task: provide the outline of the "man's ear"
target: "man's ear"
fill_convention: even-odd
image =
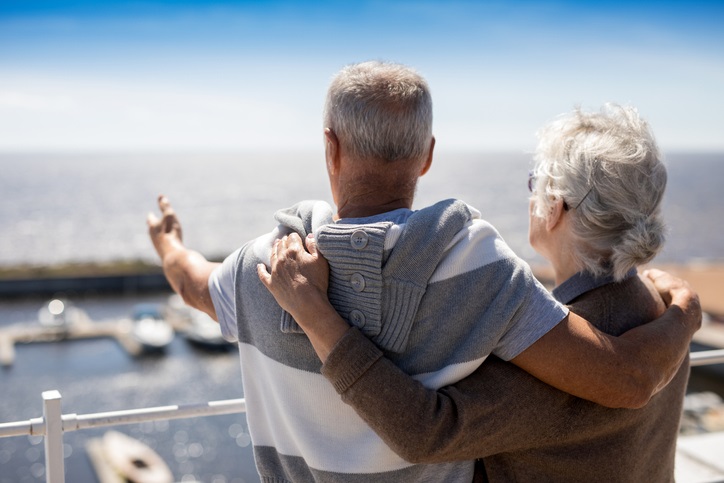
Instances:
[[[339,155],[340,157],[339,142],[337,136],[331,128],[324,128],[325,144],[325,156],[327,165],[327,169],[330,174],[335,174],[339,167]]]
[[[564,212],[564,201],[561,199],[556,199],[553,203],[549,208],[546,218],[546,230],[551,231],[562,221],[562,217]]]
[[[435,138],[436,137],[432,136],[428,155],[427,159],[421,171],[419,176],[422,176],[426,174],[429,170],[431,166],[433,158],[433,153],[435,145]]]

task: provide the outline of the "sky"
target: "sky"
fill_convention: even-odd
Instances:
[[[535,146],[535,130],[554,117],[579,105],[586,109],[598,109],[605,101],[634,105],[649,122],[663,150],[724,151],[724,1],[612,1],[600,2],[543,1],[359,1],[353,2],[229,1],[0,1],[0,152],[321,150],[323,97],[332,75],[346,64],[373,59],[400,62],[415,68],[427,79],[433,95],[436,150],[531,151]]]

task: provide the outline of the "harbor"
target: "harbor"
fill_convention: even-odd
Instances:
[[[192,405],[209,401],[243,398],[238,354],[233,346],[224,350],[210,350],[191,341],[175,330],[176,335],[162,352],[132,354],[112,336],[31,343],[19,343],[15,348],[14,364],[0,369],[0,381],[5,395],[0,410],[0,423],[34,419],[43,414],[41,393],[56,389],[63,395],[62,413],[91,414],[141,408]],[[246,420],[243,414],[224,414],[211,417],[175,420],[153,420],[112,428],[89,429],[66,434],[63,440],[66,482],[99,482],[87,451],[89,440],[102,437],[108,429],[116,429],[152,447],[173,471],[175,481],[204,481],[222,483],[250,483],[259,481],[254,464]],[[46,482],[44,441],[42,437],[29,435],[0,439],[0,483]],[[77,293],[72,298],[75,306],[83,309],[92,323],[109,324],[131,318],[135,306],[148,304],[161,307],[169,302],[169,291],[142,294],[84,295]],[[0,329],[22,323],[37,322],[38,312],[48,301],[41,297],[27,297],[0,302]]]
[[[206,315],[185,306],[178,296],[173,295],[163,304],[138,304],[134,306],[132,316],[109,320],[93,321],[83,309],[73,306],[70,301],[59,299],[50,299],[39,310],[38,321],[23,322],[0,328],[0,364],[7,367],[14,364],[16,344],[42,343],[80,340],[85,339],[110,338],[116,341],[130,356],[138,357],[146,353],[154,353],[162,351],[169,345],[176,331],[192,343],[211,350],[226,350],[233,346],[224,340],[218,325]]]

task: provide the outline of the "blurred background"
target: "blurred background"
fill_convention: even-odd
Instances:
[[[724,313],[724,85],[724,3],[718,1],[353,1],[25,1],[1,0],[0,13],[0,280],[26,277],[50,267],[69,266],[69,275],[80,266],[137,264],[159,268],[144,222],[159,193],[168,195],[183,222],[186,244],[212,258],[221,259],[246,241],[273,228],[273,211],[309,197],[331,201],[323,160],[321,119],[325,93],[331,77],[346,64],[374,59],[404,63],[417,69],[430,83],[434,104],[435,162],[419,186],[416,208],[447,197],[459,197],[478,208],[517,253],[536,267],[543,263],[527,244],[527,176],[539,126],[576,106],[597,110],[605,101],[634,105],[651,124],[670,172],[664,212],[670,228],[668,246],[655,262],[690,278],[714,315]],[[236,352],[208,353],[189,348],[177,338],[161,357],[132,359],[110,339],[17,346],[15,364],[0,373],[3,389],[0,423],[40,416],[40,391],[60,389],[66,412],[91,412],[242,397]],[[243,415],[128,428],[135,436],[156,448],[171,466],[178,481],[257,482]],[[0,483],[42,481],[45,473],[38,438],[0,438]],[[137,301],[164,304],[169,294],[136,292],[116,294],[70,293],[93,320],[125,317]],[[35,322],[43,299],[24,295],[0,299],[0,327]],[[68,481],[94,481],[84,448],[93,431],[66,435],[66,464]],[[698,375],[691,390],[722,389],[722,376]]]

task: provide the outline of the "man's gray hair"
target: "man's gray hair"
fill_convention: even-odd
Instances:
[[[581,267],[596,275],[612,275],[620,281],[631,268],[651,261],[663,247],[665,230],[660,208],[667,181],[667,174],[648,123],[640,118],[636,108],[607,104],[598,112],[587,113],[578,108],[545,126],[538,132],[539,142],[535,156],[534,216],[544,217],[555,200],[563,200],[569,211],[574,242],[573,255]]]
[[[373,61],[345,66],[333,79],[328,91],[324,116],[324,127],[332,129],[340,142],[354,159],[376,159],[390,161],[419,159],[428,153],[432,135],[432,101],[428,86],[424,78],[410,68],[399,64]]]

